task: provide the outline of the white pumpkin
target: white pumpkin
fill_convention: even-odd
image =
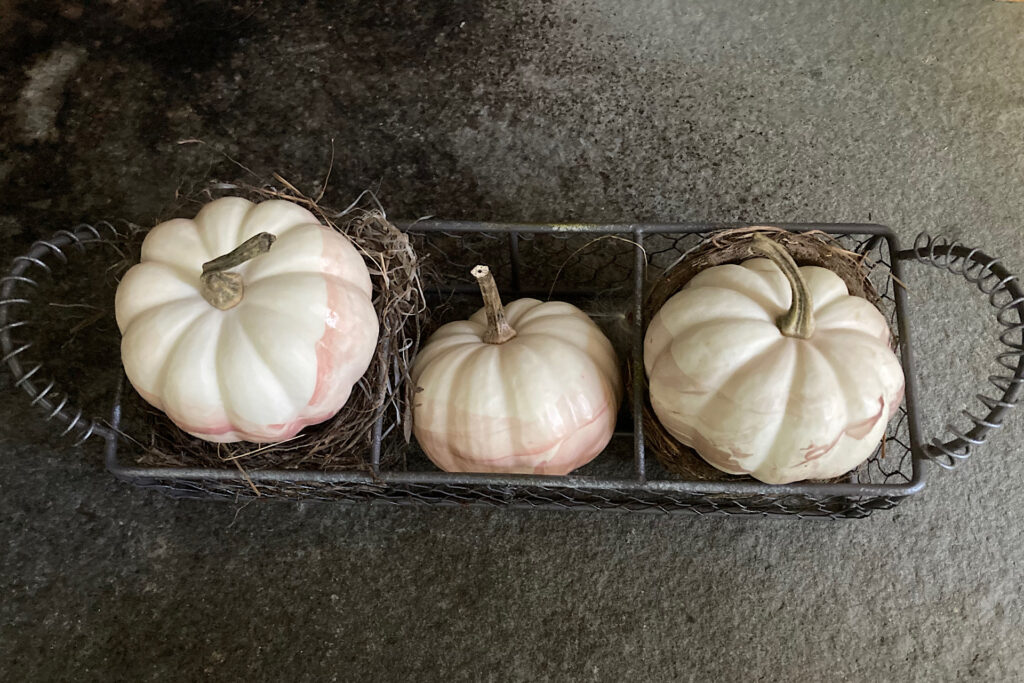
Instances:
[[[492,275],[484,265],[474,269],[486,305],[468,320],[448,323],[432,335],[417,358],[411,373],[417,389],[414,400],[414,433],[423,450],[438,467],[449,472],[484,472],[565,474],[592,460],[605,448],[613,433],[622,390],[617,357],[610,342],[585,312],[565,302],[519,299],[503,308]]]
[[[843,279],[825,268],[797,265],[779,243],[758,235],[753,250],[768,257],[712,267],[700,272],[664,304],[649,324],[645,339],[644,359],[652,408],[666,430],[718,469],[731,474],[747,474],[770,484],[835,477],[853,469],[873,454],[889,420],[902,401],[904,386],[902,368],[890,346],[890,332],[884,316],[866,299],[850,295]]]
[[[122,361],[129,380],[143,398],[167,414],[180,428],[200,438],[218,442],[271,442],[290,438],[305,426],[336,415],[369,365],[377,343],[378,326],[368,270],[359,252],[345,236],[321,224],[310,211],[288,201],[274,200],[256,204],[240,198],[222,198],[204,206],[193,220],[177,219],[159,224],[148,233],[142,245],[141,262],[130,269],[116,291],[116,318],[122,334]]]

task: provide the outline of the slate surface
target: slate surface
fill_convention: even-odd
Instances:
[[[921,229],[948,233],[1002,254],[1013,269],[1024,268],[1024,192],[1024,6],[994,2],[639,2],[520,3],[428,2],[191,3],[151,0],[87,3],[1,0],[0,16],[0,243],[6,260],[37,238],[80,221],[120,217],[144,224],[192,210],[183,198],[211,178],[245,179],[231,158],[263,174],[277,170],[304,188],[319,187],[336,149],[328,196],[337,203],[373,186],[395,216],[522,220],[674,220],[875,221],[890,224],[906,242]],[[920,497],[867,520],[841,523],[478,510],[393,509],[320,505],[176,502],[119,484],[101,470],[97,444],[78,450],[53,437],[4,376],[0,381],[0,677],[6,680],[928,680],[1018,680],[1022,678],[1024,525],[1017,507],[1024,469],[1019,418],[959,473],[934,472]],[[960,409],[991,369],[992,333],[975,291],[917,267],[909,277],[927,424],[932,428]],[[105,393],[88,378],[81,390]]]

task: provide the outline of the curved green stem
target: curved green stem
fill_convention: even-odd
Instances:
[[[754,235],[751,248],[754,253],[770,259],[782,272],[788,281],[792,292],[792,302],[789,310],[778,318],[776,323],[783,335],[801,339],[809,339],[814,331],[813,306],[812,296],[803,277],[791,255],[781,244],[762,235]]]

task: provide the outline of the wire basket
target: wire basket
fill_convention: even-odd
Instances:
[[[610,445],[595,461],[567,476],[469,474],[439,472],[398,426],[401,415],[385,414],[374,424],[368,471],[258,470],[136,466],[128,443],[119,434],[122,409],[120,395],[116,396],[110,420],[88,419],[52,381],[43,381],[44,363],[21,364],[33,341],[16,341],[23,324],[18,307],[33,306],[34,270],[52,271],[72,255],[101,239],[99,228],[84,225],[35,244],[28,254],[16,258],[0,289],[0,345],[17,387],[79,443],[93,436],[105,439],[106,466],[116,478],[177,497],[234,500],[253,497],[457,506],[484,505],[534,508],[773,515],[842,518],[865,517],[875,510],[890,508],[923,488],[927,461],[951,469],[1001,425],[1007,411],[1015,405],[1024,382],[1024,292],[998,259],[940,238],[920,235],[912,249],[902,250],[887,227],[864,224],[774,224],[790,231],[824,230],[847,249],[863,255],[894,336],[907,383],[904,402],[890,422],[881,445],[868,461],[839,481],[771,485],[740,477],[695,480],[669,473],[647,452],[643,429],[642,354],[644,285],[719,230],[744,226],[701,224],[539,225],[422,221],[398,225],[411,234],[422,257],[438,275],[428,293],[435,326],[466,316],[479,307],[479,294],[468,271],[479,262],[490,266],[506,301],[525,296],[560,299],[577,305],[594,318],[616,346],[633,386]],[[959,274],[986,294],[1003,329],[998,360],[1008,373],[990,378],[998,392],[977,395],[987,412],[982,418],[964,410],[970,429],[948,426],[948,440],[922,440],[916,408],[917,388],[907,310],[901,263],[911,259]]]

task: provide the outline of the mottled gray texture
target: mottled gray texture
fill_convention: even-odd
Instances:
[[[373,185],[394,215],[517,220],[795,220],[884,222],[907,241],[919,230],[945,231],[1005,255],[1011,268],[1024,269],[1024,134],[1024,5],[990,2],[667,2],[494,3],[458,2],[183,3],[148,0],[81,4],[0,0],[0,230],[6,255],[73,221],[118,217],[147,224],[185,208],[178,198],[213,177],[236,180],[242,174],[214,148],[264,173],[275,169],[309,189],[323,181],[333,137],[336,154],[329,197],[336,204]],[[97,445],[75,450],[49,434],[4,376],[0,401],[0,678],[9,680],[101,679],[340,680],[1020,680],[1024,675],[1024,614],[1019,593],[1024,571],[1024,522],[1017,505],[1024,472],[1021,416],[959,473],[931,473],[925,493],[893,511],[848,523],[469,510],[396,509],[315,505],[176,502],[118,484],[101,470]],[[964,406],[963,379],[987,375],[992,326],[972,311],[981,298],[948,278],[915,268],[909,277],[928,425]],[[25,136],[26,94],[43,65],[60,65],[63,89],[45,94],[54,127]]]
[[[66,80],[78,67],[85,56],[85,49],[80,47],[61,46],[49,52],[27,72],[28,79],[19,97],[18,109],[21,116],[22,138],[25,142],[54,141],[59,137],[56,121],[62,102]]]

